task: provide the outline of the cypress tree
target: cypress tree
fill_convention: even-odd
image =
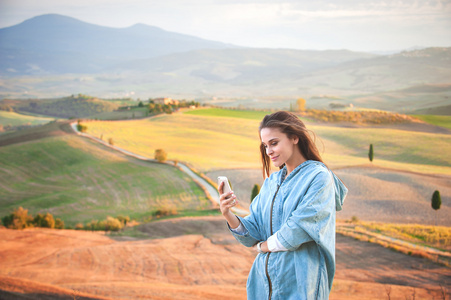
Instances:
[[[370,144],[368,156],[369,156],[370,163],[371,161],[372,163],[374,155],[373,146],[374,145]]]
[[[440,210],[441,202],[441,198],[440,194],[438,190],[435,190],[432,196],[431,205],[432,207],[436,212],[439,208]],[[437,217],[435,223],[437,226]]]
[[[253,187],[251,194],[250,203],[252,203],[253,199],[259,194],[260,190],[260,186],[257,184],[256,183]]]

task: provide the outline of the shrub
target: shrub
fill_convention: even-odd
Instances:
[[[108,141],[109,145],[114,145],[114,143],[113,138],[108,138]]]
[[[117,218],[123,225],[122,227],[126,226],[127,224],[130,220],[131,219],[127,216],[117,216]]]
[[[121,223],[118,219],[108,216],[106,220],[104,221],[105,227],[104,231],[118,231],[123,228],[123,223]]]
[[[55,223],[54,228],[57,229],[64,229],[64,221],[63,221],[59,218],[58,217],[55,221]]]
[[[437,189],[436,191],[434,191],[431,202],[431,205],[434,210],[436,210],[440,209],[441,203],[441,198],[440,193]]]
[[[39,214],[36,215],[33,220],[33,224],[35,227],[48,228],[55,228],[55,221],[53,217],[50,213],[46,213],[46,215],[43,215],[39,213]]]
[[[87,132],[87,126],[83,125],[79,123],[77,125],[77,129],[78,131],[83,133]]]
[[[158,149],[156,150],[155,151],[155,158],[158,162],[162,162],[166,161],[167,157],[167,153],[162,149]]]
[[[1,219],[5,227],[12,229],[22,229],[32,227],[33,216],[28,215],[28,210],[21,207],[17,208],[12,214]]]
[[[154,212],[153,213],[152,215],[157,217],[158,218],[166,216],[175,215],[177,214],[177,210],[175,207],[167,206],[162,206]]]
[[[260,190],[260,186],[257,184],[256,183],[253,187],[251,194],[250,202],[252,203],[253,199],[259,194]]]
[[[83,230],[84,228],[83,224],[82,223],[78,223],[75,225],[75,229],[78,230]]]

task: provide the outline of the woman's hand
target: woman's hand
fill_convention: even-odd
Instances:
[[[218,188],[218,191],[220,195],[220,209],[222,214],[228,222],[229,226],[233,229],[237,228],[240,224],[240,222],[238,218],[230,211],[230,207],[231,208],[237,205],[238,201],[237,202],[236,197],[233,193],[233,190],[228,193],[223,193],[224,182],[221,182],[221,183]]]
[[[260,248],[262,252],[270,252],[269,250],[267,241],[266,241],[262,243],[261,242]],[[258,243],[256,244],[252,247],[254,251],[258,252],[259,254],[257,247]]]
[[[224,216],[230,213],[230,208],[236,206],[237,202],[236,197],[233,192],[233,191],[228,192],[230,193],[223,193],[224,182],[221,182],[220,186],[218,187],[218,191],[220,195],[220,208],[221,212]]]

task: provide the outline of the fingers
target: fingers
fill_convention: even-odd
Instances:
[[[238,202],[237,201],[236,197],[233,193],[233,191],[231,191],[231,192],[223,194],[220,195],[220,208],[223,213],[229,209],[237,205]]]
[[[218,185],[218,190],[220,194],[224,194],[223,193],[224,182],[222,180],[219,186]]]

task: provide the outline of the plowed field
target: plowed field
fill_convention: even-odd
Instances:
[[[246,299],[246,279],[255,255],[251,250],[236,243],[226,231],[220,228],[221,217],[203,217],[160,222],[175,230],[167,230],[173,234],[178,229],[201,222],[203,229],[212,227],[212,234],[182,235],[159,239],[117,241],[101,233],[67,230],[28,229],[23,231],[0,229],[0,299]],[[450,287],[451,270],[423,259],[400,254],[373,244],[357,241],[347,237],[337,236],[337,271],[330,299],[384,299],[390,293],[392,299],[412,299],[413,292],[416,299],[438,299],[442,293],[440,287]]]

